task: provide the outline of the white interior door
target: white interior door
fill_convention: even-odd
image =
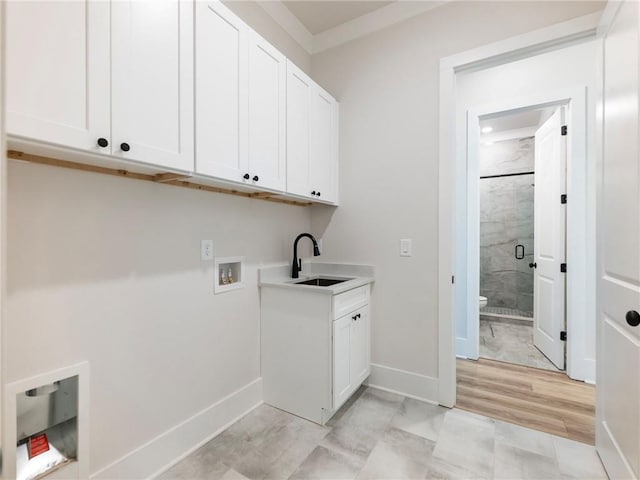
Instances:
[[[534,344],[560,369],[565,369],[565,342],[560,340],[560,334],[565,328],[565,273],[561,273],[561,265],[565,260],[566,206],[560,203],[560,196],[566,192],[566,143],[561,133],[563,122],[563,111],[559,108],[537,131],[535,137],[535,164],[534,229],[535,233],[534,246]]]
[[[610,478],[640,478],[640,357],[640,329],[638,325],[640,308],[640,226],[639,91],[640,2],[628,1],[620,5],[604,41],[604,121],[603,158],[598,201],[598,236],[597,335],[597,374],[596,445]]]
[[[111,2],[112,56],[112,124],[113,154],[127,158],[179,170],[192,171],[194,166],[194,153],[193,42],[193,0],[122,0]]]

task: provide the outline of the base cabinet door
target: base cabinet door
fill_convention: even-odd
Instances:
[[[334,409],[339,407],[351,394],[353,385],[352,379],[351,356],[352,334],[352,321],[351,316],[347,315],[333,322],[333,405]]]
[[[370,375],[370,328],[369,307],[364,307],[351,315],[352,319],[351,348],[351,377],[355,385],[359,385]]]
[[[48,1],[6,1],[6,129],[9,134],[73,148],[110,154],[110,87],[109,2],[79,1],[70,2]],[[105,148],[98,145],[100,137],[106,142]]]
[[[112,151],[114,155],[143,162],[186,171],[194,171],[193,80],[193,18],[194,2],[189,0],[124,0],[111,2],[112,82]]]

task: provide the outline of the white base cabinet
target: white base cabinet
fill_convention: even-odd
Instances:
[[[261,286],[261,353],[264,402],[268,404],[320,424],[325,424],[331,417],[360,386],[370,374],[370,326],[369,307],[370,285],[365,285],[334,295],[324,292]]]

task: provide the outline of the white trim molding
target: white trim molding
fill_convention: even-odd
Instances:
[[[147,442],[143,445],[91,475],[90,479],[143,478],[153,478],[162,473],[219,434],[235,422],[262,404],[262,378],[258,378],[250,383]]]
[[[370,387],[398,394],[415,399],[431,403],[438,404],[438,379],[431,377],[407,371],[377,364],[371,364],[371,373],[366,384]]]
[[[391,26],[447,3],[451,0],[442,0],[435,2],[407,1],[397,1],[317,34],[312,34],[292,12],[279,0],[257,2],[284,30],[310,54],[315,54],[340,45]]]
[[[454,280],[457,254],[455,242],[456,182],[456,158],[458,153],[456,142],[456,72],[474,69],[480,70],[535,55],[556,48],[562,48],[580,39],[595,38],[596,30],[601,14],[594,13],[474,49],[441,59],[440,66],[439,159],[439,173],[438,278],[439,404],[451,407],[455,404],[456,396],[455,329],[455,287]]]

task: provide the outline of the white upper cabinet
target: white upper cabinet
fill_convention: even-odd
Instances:
[[[187,171],[193,170],[194,146],[193,105],[193,15],[194,3],[190,0],[119,0],[111,3],[112,35],[112,151],[115,155],[144,162]]]
[[[109,30],[109,3],[89,1],[57,2],[40,1],[6,1],[6,72],[7,132],[14,135],[79,149],[110,152],[109,147],[101,148],[97,145],[98,138],[110,139]]]
[[[337,122],[338,104],[333,98],[290,61],[287,64],[287,192],[309,198],[333,203],[337,201]]]
[[[247,71],[248,65],[248,27],[219,2],[196,2],[196,167],[197,172],[205,175],[237,181],[247,181],[242,177],[249,172],[247,135],[248,119]]]
[[[7,66],[8,134],[87,151],[109,154],[164,167],[188,171],[193,170],[193,0],[89,1],[7,1]]]
[[[196,14],[196,172],[202,174],[273,190],[284,191],[286,182],[286,110],[286,57],[253,31],[221,3],[213,2],[198,3]]]
[[[285,190],[286,182],[286,71],[286,60],[285,56],[254,32],[250,32],[248,72],[248,102],[249,120],[248,135],[249,147],[248,151],[251,180],[262,187],[278,190]]]

